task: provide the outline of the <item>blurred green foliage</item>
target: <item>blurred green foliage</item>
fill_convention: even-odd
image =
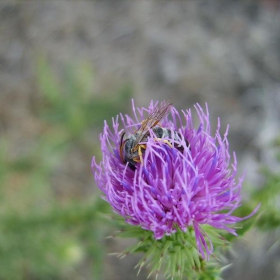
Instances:
[[[61,197],[54,182],[53,178],[59,171],[61,166],[66,165],[73,150],[77,150],[86,156],[88,170],[80,177],[87,176],[92,178],[92,190],[94,182],[90,172],[90,157],[95,154],[100,155],[99,136],[104,119],[109,119],[129,107],[131,96],[131,86],[125,85],[114,92],[102,93],[94,92],[94,72],[90,65],[86,63],[68,65],[59,78],[43,56],[38,59],[37,72],[37,86],[38,90],[32,100],[32,113],[40,127],[40,133],[35,134],[34,138],[29,140],[28,147],[25,152],[12,156],[10,152],[16,148],[3,134],[0,140],[0,249],[0,279],[78,279],[82,275],[88,279],[102,279],[102,271],[104,252],[104,233],[109,228],[98,220],[98,213],[107,211],[109,206],[100,199],[100,194],[93,191],[85,195]],[[83,267],[85,261],[91,270],[87,271]],[[27,139],[22,139],[23,144]],[[67,180],[72,181],[70,176]]]
[[[130,86],[126,84],[117,89],[113,92],[94,93],[94,72],[91,66],[87,63],[78,66],[71,64],[66,67],[62,77],[58,80],[49,67],[44,58],[40,58],[38,64],[38,80],[41,94],[44,96],[44,107],[40,109],[40,116],[51,123],[57,125],[61,125],[60,129],[68,133],[69,137],[73,137],[82,138],[81,133],[85,132],[90,127],[95,126],[102,127],[105,119],[110,120],[112,116],[116,115],[121,111],[127,111],[131,104],[132,90]]]
[[[269,231],[276,230],[280,228],[280,207],[279,203],[280,199],[280,173],[270,170],[267,166],[262,166],[260,173],[262,177],[263,184],[259,186],[250,186],[251,191],[250,195],[250,199],[246,201],[242,207],[237,211],[237,216],[245,216],[253,211],[257,204],[262,204],[255,218],[244,221],[238,233],[242,234],[246,232],[252,226],[257,228],[263,231]],[[278,165],[280,165],[280,135],[271,144],[271,146],[275,152],[274,156],[279,161]]]
[[[263,168],[262,172],[266,179],[266,184],[259,190],[255,192],[252,197],[252,200],[256,201],[260,201],[262,205],[260,214],[256,223],[256,227],[264,231],[271,230],[280,229],[280,207],[279,203],[280,199],[280,174],[277,174],[266,168]]]

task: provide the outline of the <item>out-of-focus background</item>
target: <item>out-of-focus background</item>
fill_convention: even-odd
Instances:
[[[271,142],[280,134],[280,7],[278,0],[200,1],[4,1],[0,1],[0,279],[83,279],[124,280],[135,279],[137,271],[133,269],[140,257],[130,257],[121,260],[107,253],[122,251],[131,240],[105,239],[114,229],[99,217],[100,213],[111,211],[101,199],[90,170],[90,163],[93,155],[101,159],[99,139],[104,119],[109,120],[119,112],[131,113],[131,98],[135,98],[136,106],[147,106],[151,100],[169,100],[179,109],[191,108],[195,102],[208,103],[214,128],[220,116],[223,130],[230,123],[229,139],[231,150],[237,152],[240,171],[247,170],[245,189],[247,193],[265,184],[265,179],[259,171],[263,164],[274,172],[279,172],[280,168]],[[280,251],[275,242],[280,239],[277,232],[265,233],[254,230],[234,246],[236,254],[229,255],[229,262],[234,263],[224,274],[225,279],[280,279]],[[137,279],[146,279],[148,273],[144,268]]]

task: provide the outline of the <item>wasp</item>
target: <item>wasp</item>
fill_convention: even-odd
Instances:
[[[163,128],[160,124],[160,122],[168,113],[172,105],[170,102],[164,102],[159,105],[155,107],[148,117],[141,122],[140,128],[130,135],[124,140],[125,132],[122,133],[119,147],[121,160],[126,164],[127,163],[132,170],[136,170],[136,164],[142,161],[142,156],[146,148],[146,144],[147,140],[150,136],[151,129],[155,137],[156,136],[155,140],[161,140],[172,148],[171,143],[164,138],[172,138],[176,141],[181,141],[182,137],[177,131],[173,131],[167,128]],[[179,145],[174,145],[178,150],[183,151],[183,146]],[[185,140],[188,147],[189,145],[188,140]]]

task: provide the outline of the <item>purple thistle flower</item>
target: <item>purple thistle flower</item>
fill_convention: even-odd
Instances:
[[[185,232],[189,226],[194,229],[197,246],[203,258],[213,252],[212,241],[202,229],[201,225],[207,224],[215,228],[225,230],[237,236],[235,229],[230,226],[253,215],[257,211],[257,207],[250,216],[243,218],[234,216],[233,212],[240,206],[241,198],[240,194],[243,178],[236,180],[237,164],[235,154],[233,154],[233,163],[231,163],[227,138],[228,126],[223,137],[219,133],[220,125],[219,118],[215,136],[211,136],[209,114],[206,104],[206,113],[198,104],[194,106],[200,122],[198,130],[194,126],[191,110],[182,111],[181,115],[174,107],[170,106],[169,119],[167,113],[160,121],[159,127],[168,129],[171,133],[159,138],[151,128],[148,132],[149,137],[145,137],[143,153],[141,161],[133,166],[128,162],[124,163],[122,159],[124,151],[120,155],[120,147],[123,130],[130,138],[140,126],[142,121],[158,106],[158,102],[151,102],[148,109],[135,107],[132,100],[132,106],[134,114],[134,119],[127,115],[121,114],[112,120],[112,130],[105,121],[103,134],[100,135],[103,158],[99,166],[93,157],[92,168],[96,183],[101,190],[105,194],[104,199],[110,203],[115,212],[123,216],[129,224],[141,226],[143,229],[153,231],[155,239],[160,239],[165,235],[170,235],[179,229]],[[124,128],[120,128],[119,119]]]

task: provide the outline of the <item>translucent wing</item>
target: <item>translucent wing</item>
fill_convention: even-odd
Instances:
[[[153,111],[151,113],[146,119],[142,121],[141,126],[135,133],[139,134],[138,135],[135,141],[134,146],[138,145],[138,144],[145,136],[149,130],[150,129],[156,126],[160,121],[168,112],[172,104],[169,102],[163,101],[159,106],[155,107]]]

